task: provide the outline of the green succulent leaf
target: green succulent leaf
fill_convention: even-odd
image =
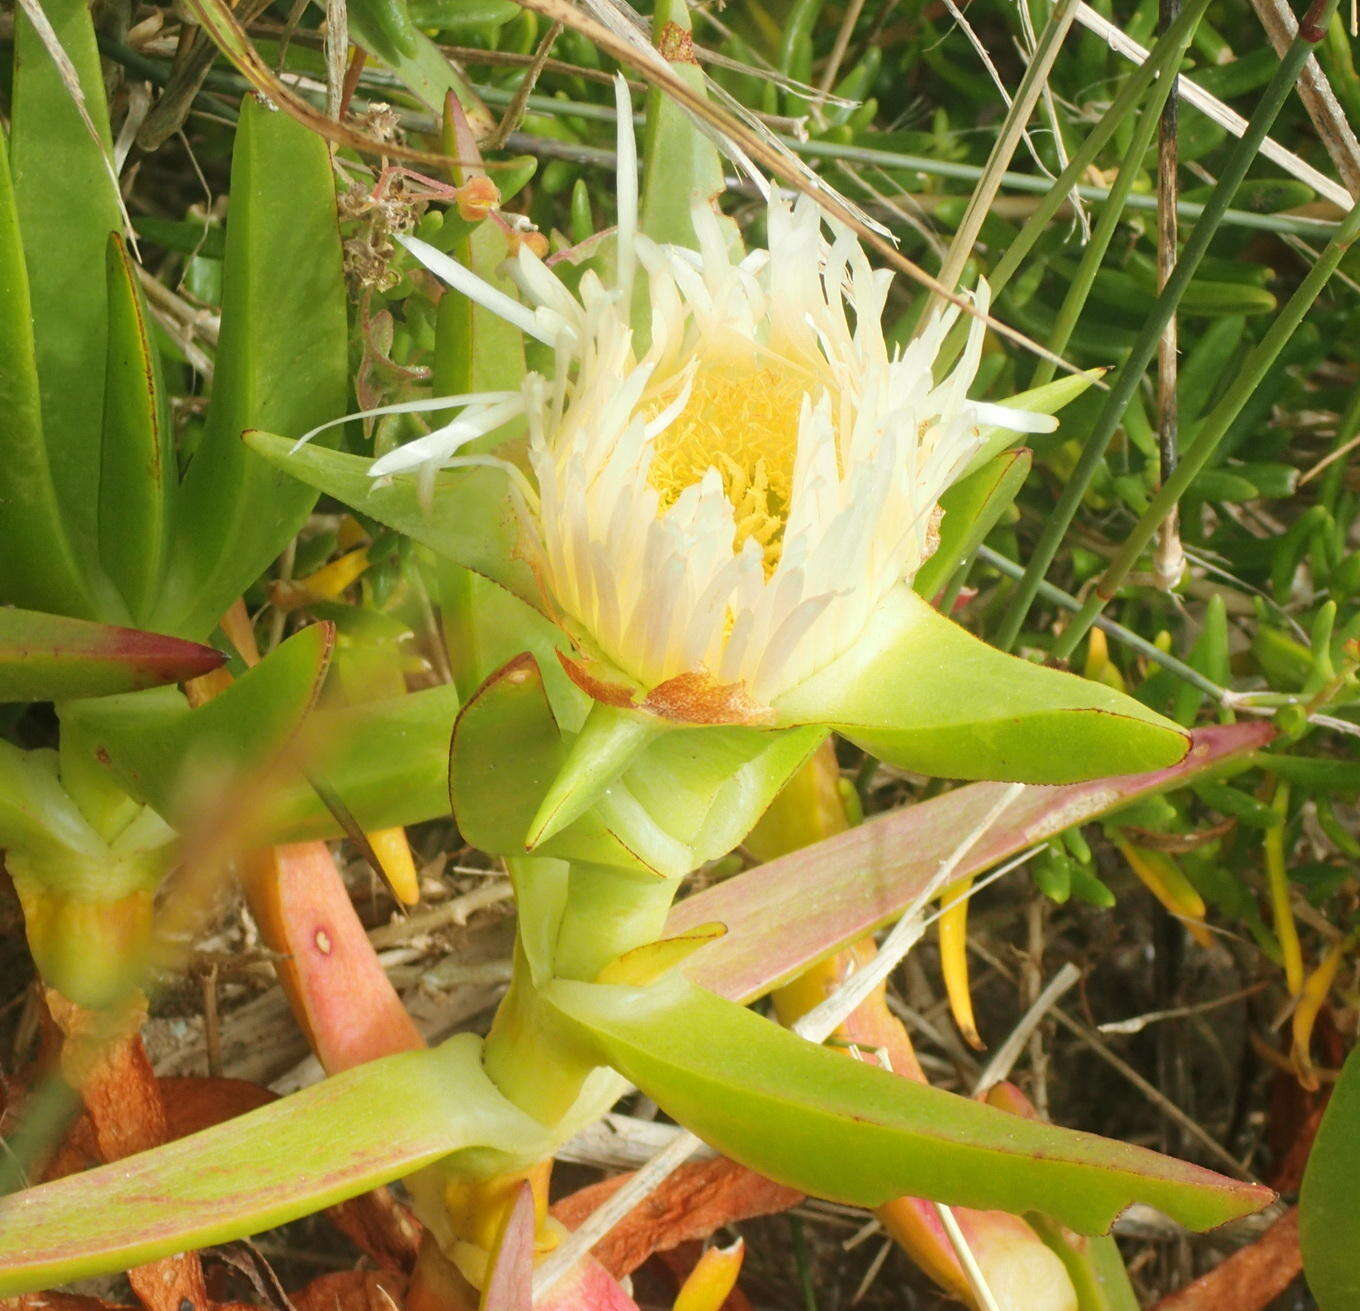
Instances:
[[[398,475],[376,481],[368,472],[371,460],[309,444],[295,449],[296,441],[264,432],[250,432],[245,439],[250,448],[293,477],[426,546],[438,554],[501,585],[533,605],[540,596],[531,572],[516,552],[520,532],[508,476],[497,468],[475,466],[440,472],[426,490],[416,475]]]
[[[1308,1159],[1300,1201],[1300,1235],[1305,1277],[1321,1311],[1348,1311],[1360,1302],[1360,1214],[1356,1205],[1357,1180],[1360,1176],[1360,1049],[1351,1053],[1334,1088]]]
[[[436,115],[443,115],[446,95],[452,92],[463,106],[476,139],[481,139],[495,123],[470,87],[432,39],[413,23],[403,0],[365,0],[349,14],[351,30],[358,43],[379,56],[412,92]]]
[[[943,617],[906,586],[897,587],[847,653],[777,701],[778,722],[788,725],[818,723],[836,729],[871,753],[899,767],[941,777],[1055,783],[1155,769],[1171,765],[1185,754],[1189,738],[1175,724],[1109,687],[998,652]]]
[[[344,413],[348,394],[347,311],[330,151],[326,143],[297,122],[247,96],[243,104],[234,148],[223,279],[222,328],[207,427],[182,485],[170,572],[156,614],[157,626],[191,635],[209,632],[230,603],[260,575],[302,525],[316,498],[313,490],[277,470],[241,443],[242,431],[261,426],[297,436]]]
[[[934,552],[917,573],[912,583],[913,590],[929,601],[948,583],[955,571],[981,543],[1016,497],[1032,466],[1032,453],[1025,448],[1000,454],[950,487],[940,499],[939,542]]]
[[[43,437],[42,410],[30,290],[4,131],[0,131],[0,411],[5,417],[0,444],[0,530],[0,601],[89,616],[95,613],[63,519]]]
[[[306,775],[294,770],[274,781],[260,823],[272,842],[292,842],[341,836],[342,826],[326,802],[333,800],[364,830],[396,827],[446,815],[449,810],[447,775],[449,743],[459,704],[455,688],[443,686],[351,706],[323,707],[313,714],[299,749],[300,757],[309,764]]]
[[[1066,374],[1041,386],[1008,397],[1000,403],[1010,408],[1046,415],[1055,414],[1101,379],[1107,370],[1103,368],[1094,368],[1082,372]],[[998,455],[1024,439],[1022,435],[1009,428],[997,427],[982,431],[979,446],[967,467],[965,476],[974,474]]]
[[[192,679],[220,666],[225,658],[215,649],[178,638],[57,615],[0,606],[0,702],[61,701],[77,697],[100,697]]]
[[[315,624],[295,634],[213,700],[192,710],[179,690],[168,689],[91,701],[67,709],[66,716],[81,735],[82,747],[106,763],[127,792],[173,822],[184,806],[202,805],[205,786],[218,793],[230,781],[270,766],[294,741],[315,704],[328,667],[334,636],[331,625]]]
[[[193,761],[207,756],[218,733],[234,733],[239,739],[228,758],[244,766],[288,745],[288,768],[277,772],[253,819],[258,840],[276,843],[342,837],[346,830],[340,815],[349,816],[364,831],[414,823],[448,814],[447,766],[449,741],[459,702],[454,688],[445,686],[353,705],[322,705],[307,715],[324,672],[323,625],[303,630],[308,640],[293,650],[294,637],[279,650],[289,653],[288,667],[271,665],[276,653],[213,702],[195,711],[177,692],[109,699],[72,709],[86,753],[104,752],[119,780],[137,797],[159,808],[171,806]],[[251,742],[265,748],[259,755],[242,756]],[[268,681],[257,675],[270,665]]]
[[[94,862],[106,854],[105,847],[60,781],[57,752],[49,750],[23,751],[9,742],[0,741],[0,849],[19,850],[38,860],[73,863]]]
[[[107,241],[108,342],[99,491],[98,533],[100,559],[107,573],[120,590],[135,620],[142,620],[153,607],[162,574],[172,495],[176,485],[174,454],[158,351],[153,347],[145,305],[132,261],[121,237],[114,232]]]
[[[453,815],[465,840],[486,852],[509,856],[525,856],[528,831],[542,800],[565,762],[568,749],[550,708],[537,661],[527,653],[515,658],[485,682],[460,713],[453,735],[449,761],[449,791]],[[606,828],[596,815],[590,812],[538,848],[535,854],[655,871],[663,857],[633,851]]]
[[[94,546],[103,402],[101,370],[108,314],[103,274],[107,236],[123,226],[110,166],[111,149],[105,92],[89,6],[82,0],[45,0],[42,9],[77,74],[93,137],[43,40],[20,9],[15,16],[15,66],[11,147],[15,199],[23,241],[39,379],[47,463],[67,529],[77,550]],[[98,615],[80,607],[90,617],[118,617],[106,610]]]
[[[454,288],[445,289],[437,305],[432,383],[435,396],[517,388],[523,380],[525,367],[523,334],[513,325]],[[475,226],[450,252],[464,265],[507,295],[515,296],[515,288],[503,271],[511,252],[508,234],[492,220],[485,220]],[[486,449],[498,436],[493,433],[470,444],[471,449]]]
[[[978,1209],[1043,1211],[1080,1233],[1104,1233],[1122,1209],[1136,1201],[1154,1206],[1192,1229],[1206,1229],[1259,1209],[1273,1197],[1269,1190],[1121,1143],[1032,1121],[897,1075],[805,1041],[768,1020],[673,977],[646,989],[556,981],[543,993],[544,1001],[597,1057],[620,1071],[681,1123],[726,1154],[775,1180],[826,1198],[871,1208],[905,1194]]]
[[[11,1295],[86,1276],[117,1271],[170,1254],[248,1236],[373,1188],[454,1152],[477,1148],[484,1167],[508,1169],[549,1152],[543,1129],[504,1099],[481,1070],[480,1039],[463,1033],[433,1050],[394,1055],[351,1069],[268,1106],[151,1151],[0,1199],[0,1295]]]

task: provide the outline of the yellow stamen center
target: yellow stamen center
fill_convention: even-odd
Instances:
[[[726,365],[701,366],[694,375],[688,400],[682,412],[658,438],[648,480],[661,496],[661,510],[669,509],[685,489],[699,482],[710,468],[717,471],[734,512],[736,549],[751,537],[763,548],[766,573],[772,573],[778,561],[791,496],[801,407],[809,389],[803,377],[786,364]],[[654,400],[647,408],[647,418],[655,417],[674,397],[668,396]]]

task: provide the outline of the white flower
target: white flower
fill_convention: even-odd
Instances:
[[[521,492],[526,544],[549,610],[585,657],[572,673],[598,697],[626,699],[677,718],[762,720],[781,696],[850,648],[890,591],[930,556],[937,500],[970,463],[983,425],[1047,431],[1053,420],[967,400],[981,353],[984,325],[975,317],[959,362],[937,383],[931,372],[957,310],[938,315],[901,351],[888,347],[881,323],[892,275],[872,268],[852,231],[827,222],[811,198],[768,202],[769,245],[733,262],[716,214],[705,205],[694,212],[699,251],[660,245],[635,232],[636,186],[622,148],[618,286],[587,272],[573,294],[544,262],[522,249],[513,270],[525,304],[515,303],[421,241],[404,243],[434,272],[553,348],[552,376],[529,374],[517,399],[490,396],[446,427],[374,462],[375,475],[449,461],[458,446],[523,410],[535,486]],[[647,340],[632,330],[633,280],[646,284]],[[985,286],[974,299],[985,314]]]

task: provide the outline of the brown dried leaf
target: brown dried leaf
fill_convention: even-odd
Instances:
[[[726,1224],[783,1211],[801,1202],[803,1194],[773,1182],[725,1158],[683,1164],[592,1249],[592,1254],[615,1278],[628,1274],[654,1253],[670,1249],[690,1240],[705,1238]],[[554,1205],[552,1215],[569,1228],[574,1228],[632,1176],[625,1173],[579,1191]]]
[[[403,1305],[406,1280],[391,1273],[366,1270],[333,1272],[319,1277],[291,1297],[296,1311],[398,1311]]]

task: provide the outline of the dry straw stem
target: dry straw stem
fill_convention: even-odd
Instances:
[[[1360,198],[1360,142],[1353,131],[1324,71],[1315,56],[1309,56],[1300,75],[1299,95],[1350,196]],[[1277,54],[1283,55],[1297,34],[1297,20],[1283,0],[1252,0],[1253,5]]]
[[[1060,998],[1075,985],[1081,976],[1080,968],[1067,961],[1036,999],[986,1066],[974,1084],[974,1096],[980,1096],[997,1083],[1007,1079],[1031,1035]]]
[[[1352,199],[1347,191],[1272,138],[1266,137],[1260,145],[1260,153],[1315,189],[1319,194],[1348,210]],[[1246,119],[1185,75],[1177,77],[1177,94],[1236,137],[1242,137],[1249,127]],[[1083,1],[1077,5],[1076,20],[1100,37],[1117,53],[1140,65],[1148,58],[1148,50]]]
[[[1173,1102],[1118,1055],[1098,1036],[1060,1007],[1053,1004],[1047,1013],[1119,1073],[1161,1111],[1198,1142],[1237,1177],[1252,1182],[1259,1182],[1254,1175],[1196,1120]],[[969,945],[976,955],[1005,978],[1014,982],[1017,976],[1008,965],[973,938]]]
[[[1039,537],[996,640],[1004,650],[1014,645],[1038,590],[1157,346],[1163,329],[1203,257],[1229,203],[1291,91],[1311,43],[1335,8],[1336,0],[1314,0],[1300,33],[1259,97],[1247,132],[1233,145],[1202,216],[1190,234],[1171,275],[1148,315],[1087,437],[1080,456]],[[1178,499],[1210,454],[1317,294],[1354,236],[1354,210],[1339,227],[1327,249],[1249,357],[1228,392],[1205,421],[1195,442],[1163,485],[1083,609],[1053,647],[1055,656],[1068,657]]]
[[[992,149],[983,173],[972,193],[966,210],[947,253],[938,281],[951,290],[956,287],[1003,177],[1025,130],[1026,125],[1042,93],[1065,36],[1073,20],[1078,0],[1058,0],[1047,23]]]
[[[195,14],[221,50],[260,95],[318,135],[338,146],[350,148],[363,153],[407,160],[445,168],[451,162],[447,154],[416,149],[397,142],[379,140],[356,131],[322,113],[278,77],[255,48],[232,10],[221,0],[188,0]],[[27,4],[36,0],[20,0]]]

